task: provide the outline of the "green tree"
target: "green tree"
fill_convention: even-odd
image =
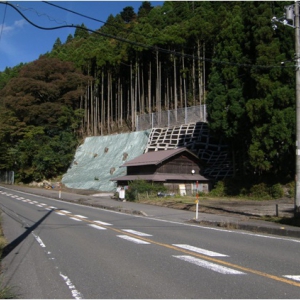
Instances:
[[[2,117],[0,123],[0,137],[2,155],[0,155],[0,169],[15,169],[17,180],[28,182],[32,180],[39,180],[60,174],[66,170],[73,154],[77,143],[77,135],[82,115],[79,99],[84,94],[85,88],[90,78],[81,74],[71,63],[52,58],[43,57],[23,67],[18,76],[10,80],[1,91],[0,113]]]
[[[120,14],[125,23],[129,23],[133,21],[136,16],[136,15],[132,6],[126,6]]]

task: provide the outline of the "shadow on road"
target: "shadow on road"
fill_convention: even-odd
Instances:
[[[1,259],[5,258],[11,251],[19,245],[22,241],[26,239],[28,235],[40,225],[52,212],[54,210],[49,211],[49,212],[33,225],[31,227],[27,227],[27,230],[13,241],[9,244],[4,247],[2,252]]]

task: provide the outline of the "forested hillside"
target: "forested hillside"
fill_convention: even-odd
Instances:
[[[56,40],[51,51],[42,54],[38,60],[27,65],[20,65],[0,73],[0,170],[15,170],[19,180],[26,182],[55,176],[65,172],[72,159],[76,147],[81,139],[87,136],[102,135],[135,130],[136,115],[207,103],[209,124],[212,134],[225,140],[231,149],[237,175],[255,176],[260,179],[272,177],[282,181],[292,180],[294,176],[295,106],[295,72],[292,61],[294,57],[294,32],[292,28],[279,25],[275,32],[272,28],[271,19],[274,15],[282,16],[285,6],[294,2],[260,1],[247,2],[191,1],[168,1],[162,6],[152,7],[149,2],[143,2],[137,13],[124,2],[124,9],[116,16],[110,15],[105,24],[94,32],[81,23],[65,41]],[[291,61],[282,66],[281,61]]]

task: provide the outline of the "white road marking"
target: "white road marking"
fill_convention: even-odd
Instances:
[[[125,235],[118,235],[118,237],[119,237],[126,240],[139,244],[149,244],[151,243],[138,239]]]
[[[52,206],[48,206],[52,209],[57,209],[57,207]]]
[[[183,255],[181,256],[172,256],[174,257],[190,263],[194,264],[198,266],[203,267],[216,272],[223,274],[237,275],[241,275],[245,274],[245,273],[229,268],[213,263],[197,258],[190,256]]]
[[[42,207],[44,207],[42,205],[38,204],[35,206]]]
[[[289,237],[282,237],[269,235],[265,235],[248,232],[218,228],[204,226],[184,223],[182,222],[166,220],[158,218],[152,217],[148,217],[147,219],[165,223],[173,224],[177,224],[182,226],[186,226],[196,228],[213,231],[224,232],[231,233],[237,235],[245,235],[263,238],[270,239],[283,240],[281,241],[296,243],[300,243],[300,239],[293,239]],[[113,214],[124,215],[128,215],[127,213],[116,211],[109,210],[109,213]],[[31,193],[19,191],[17,192],[25,195],[36,196],[36,195]],[[105,211],[107,214],[108,210],[106,209],[105,209],[93,207],[92,209],[95,210]],[[16,190],[8,188],[1,186],[2,189],[8,190],[14,192],[16,192]],[[65,201],[61,200],[55,200],[51,199],[52,200],[60,203],[65,204]],[[144,216],[133,215],[130,217],[139,218],[144,218]],[[82,204],[72,203],[71,205],[82,207]],[[45,196],[38,196],[41,198],[49,200],[50,198]],[[15,195],[15,197],[20,197],[17,195]]]
[[[106,230],[106,228],[99,226],[95,224],[88,224],[89,226],[99,230]]]
[[[185,249],[198,253],[206,255],[212,257],[228,257],[228,255],[223,254],[215,252],[200,248],[188,245],[182,244],[173,244],[173,246],[174,246]]]
[[[74,217],[70,217],[70,219],[81,222],[82,220]]]
[[[29,200],[26,199],[22,200],[22,202],[29,202],[27,201]]]
[[[55,213],[59,215],[65,216],[65,214],[58,212]]]
[[[282,277],[285,277],[296,281],[300,281],[300,275],[285,275]]]
[[[81,293],[77,290],[76,289],[75,287],[69,278],[65,275],[63,275],[60,271],[60,275],[64,280],[70,290],[71,290],[73,298],[76,299],[82,299],[82,297]]]
[[[22,197],[19,197],[16,199],[21,200],[26,199]]]
[[[41,203],[40,204],[40,205],[45,206],[47,204]]]
[[[59,210],[62,212],[66,214],[70,214],[72,212],[65,210]]]
[[[133,230],[127,229],[122,229],[122,231],[123,231],[134,234],[140,236],[153,236],[149,234],[148,234]]]
[[[46,246],[45,245],[39,236],[35,235],[33,231],[32,233],[33,235],[37,241],[40,245],[41,247],[45,248]]]
[[[112,224],[100,221],[94,221],[92,222],[98,223],[102,225],[111,226]]]
[[[86,218],[87,218],[87,217],[80,215],[75,215],[75,217],[84,218],[82,219]]]

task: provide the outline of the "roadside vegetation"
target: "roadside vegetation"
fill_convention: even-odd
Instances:
[[[0,216],[0,299],[15,299],[17,298],[16,295],[11,287],[5,286],[3,283],[2,272],[1,259],[3,250],[7,243],[7,242],[3,234],[2,227],[2,220]]]
[[[207,198],[221,198],[228,199],[233,198],[249,200],[270,200],[279,199],[284,197],[293,198],[295,186],[294,181],[285,185],[282,185],[278,183],[259,183],[255,184],[247,183],[249,184],[242,183],[239,185],[234,179],[226,179],[228,180],[218,181],[209,193],[198,192],[198,196],[204,199]],[[172,191],[168,191],[166,187],[161,184],[150,183],[143,180],[137,180],[129,183],[129,188],[126,193],[126,199],[129,201],[135,201],[144,198],[149,199],[164,196],[169,196],[175,198],[185,198],[189,196],[195,196],[197,191],[193,191],[188,195],[184,197],[179,196],[178,193],[173,193]]]

